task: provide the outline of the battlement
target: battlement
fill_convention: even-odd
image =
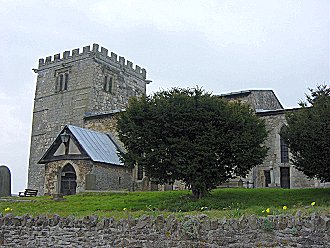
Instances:
[[[133,66],[132,62],[112,52],[108,56],[108,50],[103,47],[100,48],[98,44],[93,44],[92,50],[90,46],[84,46],[82,52],[78,51],[81,50],[78,48],[71,51],[64,51],[62,57],[60,53],[56,54],[52,57],[53,56],[48,56],[44,58],[39,59],[39,63],[38,68],[35,72],[45,69],[58,65],[62,65],[73,62],[83,59],[88,58],[93,58],[97,61],[102,62],[111,67],[115,67],[117,69],[124,70],[139,77],[139,78],[146,79],[146,70],[138,65]]]

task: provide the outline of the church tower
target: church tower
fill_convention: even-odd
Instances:
[[[77,49],[63,52],[63,56],[56,54],[45,59],[39,59],[39,67],[33,71],[38,74],[37,79],[34,104],[30,154],[28,176],[28,188],[38,189],[40,194],[44,193],[44,186],[45,170],[44,165],[38,163],[38,162],[55,138],[63,128],[67,124],[83,127],[84,123],[84,117],[89,115],[100,114],[123,109],[126,107],[129,98],[133,96],[140,96],[146,93],[146,86],[150,81],[146,80],[146,70],[137,65],[133,68],[133,63],[127,60],[123,57],[119,57],[114,53],[108,54],[108,50],[103,47],[99,48],[99,44],[93,44],[92,50],[89,45],[84,47],[82,52]]]

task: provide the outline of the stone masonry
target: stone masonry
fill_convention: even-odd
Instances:
[[[82,219],[77,219],[73,217],[62,217],[55,215],[50,217],[42,216],[31,217],[27,215],[18,217],[8,214],[4,216],[0,213],[0,247],[24,247],[28,248],[41,247],[85,247],[134,248],[138,247],[153,248],[211,248],[226,247],[240,248],[263,247],[289,247],[318,248],[329,247],[330,239],[330,216],[313,214],[311,216],[285,215],[262,217],[250,216],[237,219],[210,219],[204,214],[196,216],[186,216],[179,220],[172,215],[165,218],[161,215],[149,216],[145,215],[136,220],[128,215],[127,219],[115,220],[111,218],[99,218],[95,216],[87,216]]]
[[[264,144],[269,148],[267,155],[262,164],[257,166],[253,168],[249,176],[250,181],[255,181],[255,187],[265,187],[264,171],[269,169],[271,176],[271,182],[270,187],[281,187],[280,179],[281,179],[280,169],[284,167],[289,168],[290,178],[290,188],[309,188],[315,186],[316,180],[310,180],[301,172],[296,169],[290,162],[284,163],[281,162],[280,139],[280,130],[287,124],[285,115],[287,110],[277,110],[273,111],[269,111],[256,113],[259,117],[265,120],[266,127],[268,132],[268,137]],[[253,179],[254,176],[257,179]]]
[[[132,182],[131,171],[125,167],[112,165],[104,165],[101,163],[96,163],[90,160],[61,160],[57,161],[54,161],[46,164],[45,173],[45,180],[46,182],[44,192],[45,195],[51,195],[57,193],[56,186],[58,184],[60,173],[65,165],[69,164],[73,166],[77,174],[77,187],[76,189],[77,193],[83,192],[86,190],[95,190],[106,191],[110,189],[115,190],[122,190],[127,191],[131,190],[132,186]],[[93,175],[95,178],[95,182],[90,186],[91,188],[86,187],[86,177],[89,175]]]
[[[51,56],[39,60],[39,67],[33,70],[38,74],[37,79],[34,105],[30,154],[28,176],[28,188],[38,189],[40,194],[44,194],[44,186],[45,170],[44,165],[36,164],[65,125],[70,124],[81,127],[84,127],[84,116],[102,113],[125,108],[129,98],[133,96],[140,96],[146,93],[146,85],[149,81],[146,78],[146,70],[137,65],[133,68],[132,62],[126,61],[124,57],[118,57],[114,52],[108,57],[108,50],[103,47],[99,48],[99,44],[93,44],[92,50],[89,46],[84,47],[81,53],[78,48],[71,51],[65,51],[62,57],[58,54]],[[107,79],[110,86],[104,86]]]
[[[267,187],[281,187],[292,188],[315,187],[319,181],[315,180],[310,180],[301,172],[296,169],[290,161],[290,158],[286,162],[281,161],[281,157],[280,130],[287,124],[285,115],[289,111],[297,111],[298,109],[285,110],[272,90],[245,90],[247,91],[234,92],[227,94],[220,95],[220,97],[227,99],[230,101],[240,101],[241,103],[248,104],[251,108],[255,110],[257,116],[258,116],[265,121],[266,128],[268,132],[268,136],[264,144],[265,146],[269,148],[267,155],[262,164],[255,166],[251,171],[247,177],[243,179],[246,187],[254,187],[258,188]],[[281,179],[285,177],[280,173],[283,168],[288,170],[285,186],[281,184]],[[265,172],[269,172],[269,184],[266,184]]]

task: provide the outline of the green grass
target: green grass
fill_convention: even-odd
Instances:
[[[25,199],[34,201],[20,202],[8,202],[0,201],[0,211],[4,214],[11,212],[15,215],[22,215],[27,214],[35,216],[41,214],[51,216],[55,214],[62,216],[67,216],[72,215],[78,217],[82,217],[88,215],[95,215],[108,217],[112,216],[116,218],[125,218],[129,215],[134,217],[138,217],[144,214],[155,215],[162,214],[166,216],[173,213],[178,217],[190,214],[199,214],[204,213],[211,217],[217,218],[226,217],[237,218],[243,215],[267,215],[261,212],[268,208],[272,209],[270,214],[276,214],[289,213],[294,214],[299,210],[304,214],[309,214],[315,212],[330,214],[330,189],[270,189],[217,189],[211,192],[209,196],[199,200],[192,199],[189,191],[144,192],[110,193],[86,193],[65,197],[66,201],[56,202],[49,197],[17,198],[10,198],[20,200]],[[310,203],[315,201],[316,205],[313,208]],[[5,208],[11,208],[13,211],[4,211]],[[281,209],[284,205],[288,207],[288,210]],[[201,210],[202,207],[207,207],[206,211]]]

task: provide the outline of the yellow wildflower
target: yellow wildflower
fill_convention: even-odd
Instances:
[[[283,210],[287,210],[289,208],[287,206],[283,206]]]
[[[123,211],[126,211],[127,209],[128,208],[123,208]]]
[[[271,212],[270,208],[267,208],[266,211],[268,214]]]
[[[311,206],[313,206],[317,203],[315,201],[311,203]]]
[[[5,209],[6,212],[11,211],[12,211],[12,209],[8,207],[6,208]]]

